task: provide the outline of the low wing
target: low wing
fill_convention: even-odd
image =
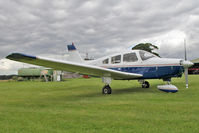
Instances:
[[[13,53],[5,57],[11,60],[27,63],[42,66],[52,68],[56,70],[60,70],[72,72],[89,75],[103,77],[111,77],[114,79],[132,79],[142,77],[142,75],[141,74],[129,73],[113,70],[96,66],[89,65],[77,63],[66,61],[57,60],[53,59],[48,59],[48,58],[32,56],[19,53]]]

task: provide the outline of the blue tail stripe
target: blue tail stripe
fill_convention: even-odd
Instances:
[[[67,47],[69,51],[72,50],[76,50],[75,46],[73,45],[67,45]]]

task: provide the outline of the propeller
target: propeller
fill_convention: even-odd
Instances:
[[[185,54],[185,59],[182,63],[183,66],[185,70],[185,76],[186,88],[188,88],[188,68],[192,66],[194,64],[192,62],[188,61],[187,60],[187,53],[186,44],[186,40],[184,40],[184,44]]]
[[[194,64],[192,62],[185,60],[182,62],[182,66],[184,67],[185,72],[185,76],[186,88],[188,88],[188,68],[192,66]]]

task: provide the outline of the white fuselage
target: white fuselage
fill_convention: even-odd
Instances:
[[[142,74],[144,76],[141,78],[145,79],[162,78],[178,77],[182,75],[183,70],[182,61],[184,60],[180,59],[161,58],[159,57],[154,55],[148,52],[140,50],[133,50],[129,51],[126,51],[108,56],[103,57],[95,60],[86,62],[87,64],[92,65],[98,66],[111,69],[120,71],[125,72]]]

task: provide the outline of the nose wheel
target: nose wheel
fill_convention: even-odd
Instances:
[[[110,86],[109,85],[105,85],[102,89],[102,94],[111,94],[112,92],[112,90]]]
[[[142,84],[142,88],[149,88],[150,86],[149,82],[148,81],[144,81]]]

